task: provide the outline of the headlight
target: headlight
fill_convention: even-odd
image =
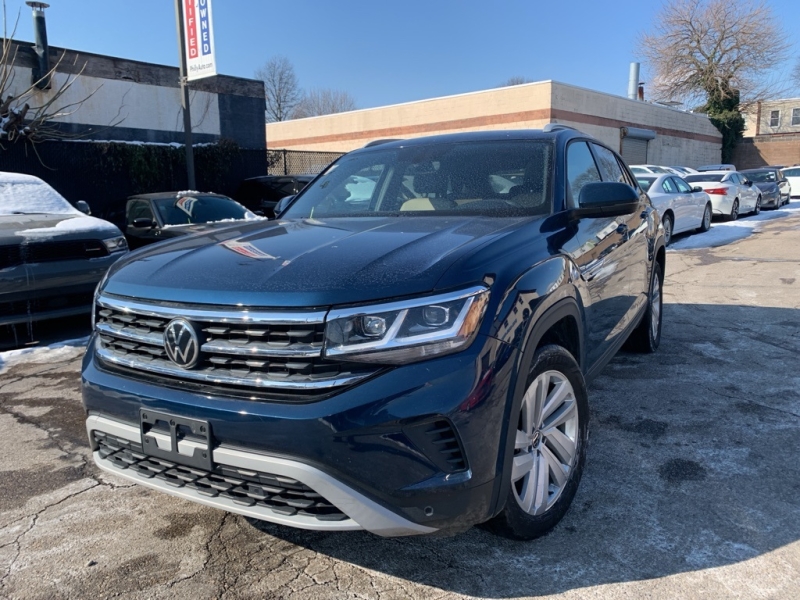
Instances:
[[[97,301],[100,294],[102,288],[108,278],[109,271],[106,272],[98,283],[95,289],[93,296],[91,311],[91,328],[94,332],[96,321],[96,315]]]
[[[109,253],[124,251],[128,250],[127,242],[124,236],[119,236],[111,238],[101,240]]]
[[[471,343],[478,329],[488,301],[489,290],[481,285],[465,290],[419,299],[349,309],[331,310],[326,321],[324,353],[326,357],[346,356],[347,360],[377,363],[398,364],[411,362],[464,349]]]

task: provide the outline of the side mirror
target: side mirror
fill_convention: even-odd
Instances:
[[[746,182],[745,180],[745,185],[749,186],[747,187],[752,187],[753,183],[751,180],[747,180]]]
[[[87,215],[91,215],[91,210],[89,205],[85,200],[80,200],[75,203],[75,208],[81,212]]]
[[[254,214],[261,217],[264,217],[265,215],[264,211],[260,210],[257,210],[253,211]]]
[[[702,192],[703,190],[703,188],[699,186],[695,186],[693,187],[692,188],[692,192]]]
[[[274,213],[276,218],[286,209],[295,197],[295,195],[289,195],[279,200],[274,209]]]
[[[149,229],[155,227],[155,223],[152,219],[145,217],[139,217],[141,218],[136,218],[132,221],[131,226],[135,228],[147,228]]]
[[[574,211],[575,216],[591,218],[621,216],[633,213],[637,210],[640,201],[639,194],[633,187],[624,183],[614,182],[597,182],[585,184],[581,189],[579,200],[579,208]]]

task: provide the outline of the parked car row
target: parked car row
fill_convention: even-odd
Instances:
[[[695,230],[702,232],[710,229],[712,216],[718,216],[730,220],[736,220],[742,213],[758,214],[762,208],[778,208],[790,202],[792,195],[791,181],[779,167],[768,167],[739,171],[731,164],[702,165],[696,169],[652,165],[632,165],[631,169],[640,185],[648,194],[661,215],[669,244],[674,234]],[[800,187],[800,166],[793,175],[797,180],[796,185]]]

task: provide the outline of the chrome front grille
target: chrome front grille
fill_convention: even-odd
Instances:
[[[323,392],[352,384],[372,374],[376,369],[364,365],[324,359],[322,353],[325,311],[294,312],[151,304],[115,297],[103,296],[98,299],[96,308],[97,354],[106,363],[155,375],[216,385],[287,393],[307,391]],[[189,369],[182,368],[171,360],[165,349],[164,335],[168,323],[175,318],[183,318],[191,322],[200,340],[200,357],[197,365]]]

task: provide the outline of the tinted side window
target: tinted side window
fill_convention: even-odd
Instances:
[[[133,201],[128,204],[127,211],[127,223],[130,224],[137,218],[146,218],[153,219],[153,213],[150,207],[149,201],[143,200],[139,200],[137,201]]]
[[[600,174],[595,163],[592,155],[586,142],[574,142],[568,146],[567,153],[567,175],[568,181],[567,200],[570,208],[575,208],[579,199],[580,191],[585,184],[595,182],[601,181]]]
[[[677,189],[671,178],[665,178],[662,183],[662,188],[664,192],[669,193],[676,193]]]
[[[621,182],[626,183],[622,170],[619,165],[613,152],[604,147],[595,144],[591,144],[593,149],[604,181]]]
[[[691,193],[691,188],[682,178],[678,177],[674,177],[673,180],[677,186],[679,192],[684,193]]]

